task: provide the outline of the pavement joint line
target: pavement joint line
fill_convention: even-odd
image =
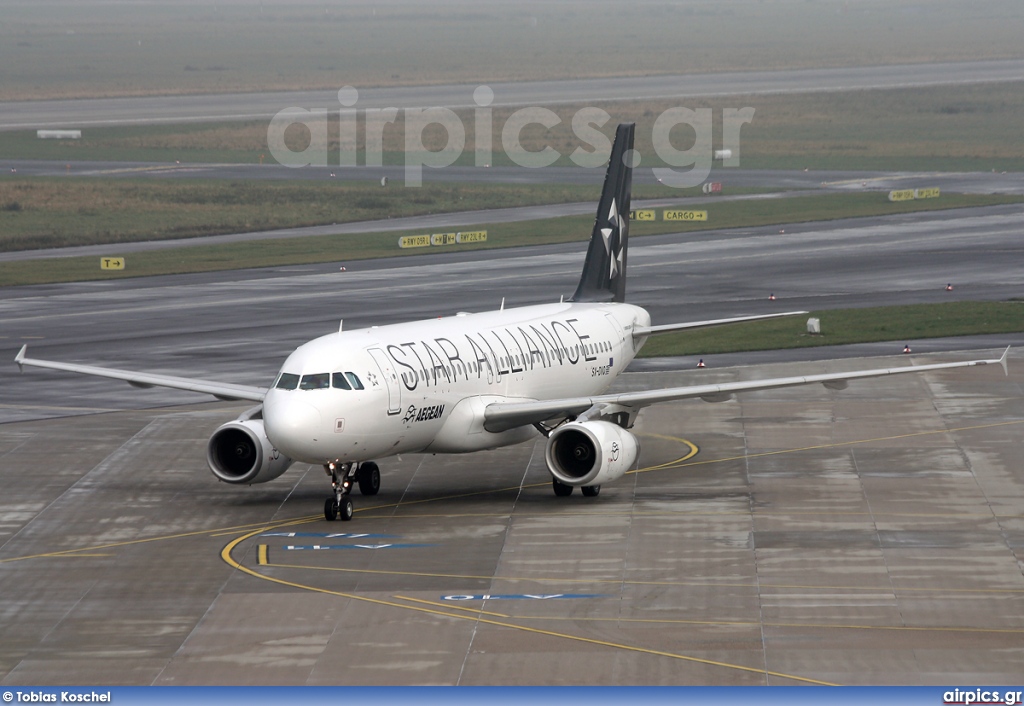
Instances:
[[[209,530],[201,530],[191,532],[151,537],[93,546],[7,558],[0,558],[0,564],[35,559],[74,556],[105,549],[136,545],[154,542],[203,536],[217,536]],[[234,532],[225,532],[231,534],[244,531],[248,528],[259,526],[258,533],[270,529],[313,521],[309,517],[288,520],[277,523],[252,523],[234,528]]]
[[[236,561],[232,556],[232,550],[244,541],[257,535],[263,530],[257,530],[230,541],[221,551],[221,559],[232,568],[258,579],[290,587],[387,607],[397,608],[462,620],[472,620],[480,623],[548,636],[649,655],[665,657],[682,661],[769,676],[805,683],[827,686],[839,686],[834,683],[767,670],[646,648],[534,628],[482,617],[478,615],[471,616],[448,612],[431,608],[404,604],[302,584],[264,575]]]
[[[663,510],[644,512],[619,511],[606,509],[604,514],[609,517],[616,516],[656,518],[661,517],[683,518],[726,517],[750,517],[750,511],[681,511],[675,512]],[[1024,519],[1023,514],[953,513],[874,512],[875,517],[900,518],[987,519]],[[867,511],[798,510],[759,511],[756,516],[765,518],[784,517],[870,517]],[[496,512],[492,513],[436,513],[422,514],[366,516],[366,520],[439,518],[507,518],[510,512]],[[552,513],[544,511],[517,513],[520,517],[550,517]],[[589,516],[590,512],[586,510],[560,512],[559,517]],[[363,511],[369,511],[377,508],[367,508]],[[387,505],[380,508],[387,509]],[[429,502],[425,500],[417,502]]]
[[[737,456],[688,462],[673,468],[689,467],[734,461],[813,450],[817,450],[894,440],[941,434],[946,434],[1024,424],[1024,419],[980,425],[946,429],[934,430],[867,439],[855,440],[787,449],[750,453]]]
[[[469,575],[375,569],[362,569],[301,564],[267,563],[268,567],[285,569],[430,578],[546,583],[642,586],[708,588],[743,588],[752,589],[758,586],[765,589],[815,591],[861,591],[883,593],[894,596],[899,593],[999,594],[1015,595],[1024,593],[1024,588],[986,589],[918,587],[897,587],[895,591],[889,586],[860,586],[747,583],[732,582],[632,580],[564,577],[528,577]],[[772,597],[785,597],[785,594],[771,594]]]
[[[724,621],[673,619],[648,619],[613,617],[604,618],[598,617],[536,616],[509,616],[513,619],[523,620],[617,622],[672,625],[679,624],[687,625],[755,627],[759,626],[777,628],[866,630],[924,632],[958,632],[971,633],[1018,634],[1024,633],[1024,628],[979,628],[948,626],[902,626],[810,623],[788,623],[744,621]]]

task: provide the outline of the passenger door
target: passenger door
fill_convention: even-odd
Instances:
[[[370,348],[368,351],[380,370],[388,393],[389,402],[388,407],[388,414],[391,415],[399,414],[402,409],[401,394],[401,386],[399,382],[397,373],[394,365],[382,350],[378,348]]]

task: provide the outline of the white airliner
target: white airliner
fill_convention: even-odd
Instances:
[[[355,483],[365,496],[378,493],[381,473],[374,460],[402,453],[466,453],[524,442],[540,433],[547,437],[546,458],[556,496],[569,495],[578,485],[586,496],[597,496],[601,485],[620,479],[638,458],[638,442],[630,430],[641,408],[655,403],[697,397],[713,402],[727,400],[736,392],[771,389],[818,382],[840,390],[852,379],[989,364],[1006,365],[1007,355],[994,359],[605,394],[651,334],[803,313],[798,312],[653,326],[645,309],[625,303],[625,279],[632,169],[633,124],[619,125],[581,278],[574,296],[565,302],[508,309],[328,334],[300,346],[287,358],[270,389],[32,359],[23,347],[15,359],[19,366],[35,366],[124,380],[138,387],[162,386],[211,394],[225,400],[251,400],[261,404],[216,430],[208,443],[207,460],[215,476],[231,484],[265,483],[283,474],[294,461],[322,465],[331,478],[334,492],[325,502],[326,520],[350,520],[354,512],[350,492]]]

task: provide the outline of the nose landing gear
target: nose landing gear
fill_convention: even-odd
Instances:
[[[329,498],[325,499],[325,519],[329,521],[333,521],[340,517],[344,521],[348,521],[352,519],[354,512],[354,505],[352,499],[346,495],[341,497]]]
[[[325,500],[324,513],[326,521],[336,521],[339,517],[343,521],[350,521],[354,513],[354,505],[350,495],[354,483],[358,482],[361,494],[368,496],[376,495],[379,491],[380,485],[380,474],[378,465],[373,462],[363,462],[361,463],[329,463],[324,466],[324,470],[331,478],[334,495]]]

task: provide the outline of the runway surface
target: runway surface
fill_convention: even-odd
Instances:
[[[245,407],[48,371],[0,366],[0,676],[2,684],[573,684],[1016,683],[1024,647],[1024,469],[1024,359],[1014,350],[1008,379],[998,366],[856,383],[840,392],[814,387],[750,394],[720,405],[690,402],[648,408],[640,418],[641,471],[605,487],[597,499],[553,497],[540,443],[458,457],[412,455],[382,462],[383,489],[377,498],[356,498],[356,521],[328,524],[319,517],[328,484],[320,469],[299,465],[272,483],[245,489],[216,483],[203,461],[208,434]],[[24,342],[33,356],[265,385],[294,344],[334,330],[426,317],[553,300],[575,287],[586,244],[579,244],[359,263],[339,273],[337,264],[0,290],[0,349],[9,361]],[[630,244],[629,300],[649,308],[656,323],[787,309],[1015,297],[1024,291],[1020,206],[733,231],[639,238]],[[992,352],[780,363],[627,373],[618,384],[628,389],[994,356]]]
[[[585,102],[798,92],[843,91],[861,89],[911,87],[1023,80],[1024,59],[840,68],[589,79],[489,84],[495,94],[491,107],[560,104]],[[196,122],[265,119],[288,107],[339,110],[338,87],[331,90],[186,96],[10,102],[0,103],[0,130]],[[434,107],[475,108],[473,93],[477,85],[442,85],[421,87],[360,89],[355,109]]]

